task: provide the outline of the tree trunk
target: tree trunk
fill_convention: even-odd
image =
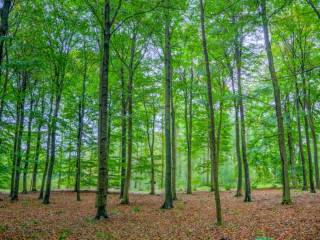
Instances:
[[[77,201],[81,201],[80,194],[80,187],[81,167],[81,156],[83,132],[83,121],[85,109],[86,86],[87,74],[87,59],[85,59],[84,68],[84,72],[82,86],[82,90],[81,97],[79,102],[78,117],[78,123],[77,144],[77,153],[76,174],[76,179],[75,184],[77,196]]]
[[[217,225],[222,225],[222,218],[221,207],[219,187],[218,176],[218,162],[216,158],[215,130],[214,115],[212,88],[211,77],[209,57],[208,55],[206,35],[205,28],[205,11],[203,3],[203,0],[200,0],[201,20],[201,25],[202,43],[204,58],[206,70],[207,83],[208,99],[208,107],[210,119],[210,142],[211,156],[213,160],[213,164],[214,184],[215,196]]]
[[[172,196],[173,200],[177,200],[176,187],[176,163],[177,159],[176,140],[176,131],[175,108],[173,95],[172,90],[172,85],[171,88],[171,145],[172,155],[171,153],[172,159]]]
[[[191,77],[190,88],[189,90],[188,84],[185,77],[184,76],[185,86],[184,100],[185,102],[185,120],[186,132],[187,152],[187,194],[192,194],[192,142],[192,113],[192,106],[193,92],[192,94],[193,88],[193,81],[194,75],[193,68],[191,68]]]
[[[266,0],[261,0],[261,4],[260,6],[263,25],[264,37],[266,52],[267,53],[269,69],[272,81],[274,93],[275,108],[277,120],[278,134],[278,141],[281,161],[282,163],[282,173],[283,189],[282,204],[290,204],[291,202],[290,191],[288,171],[288,166],[286,153],[285,140],[284,128],[282,112],[281,105],[281,98],[279,84],[274,65],[273,58],[272,50],[269,35],[269,31],[267,15],[266,10]]]
[[[42,178],[41,186],[39,195],[38,199],[43,199],[45,183],[46,183],[47,174],[50,157],[51,139],[52,120],[53,104],[53,99],[54,95],[52,93],[50,100],[50,108],[48,116],[47,128],[48,130],[46,152],[46,157],[44,170]]]
[[[235,197],[239,197],[242,196],[242,162],[240,146],[240,134],[239,113],[239,104],[238,95],[235,88],[235,84],[234,73],[232,67],[230,63],[228,63],[228,66],[231,80],[233,96],[234,111],[235,117],[235,123],[234,121],[235,126],[234,131],[235,129],[235,143],[237,163],[237,174],[238,172],[237,179],[237,190],[235,196]]]
[[[112,25],[110,17],[110,0],[105,0],[104,7],[104,15],[103,38],[103,55],[101,65],[101,71],[99,89],[99,111],[98,144],[99,151],[98,154],[98,179],[97,188],[96,209],[97,207],[96,219],[102,219],[108,217],[106,209],[107,187],[106,189],[107,173],[107,128],[108,106],[108,97],[109,65],[110,44],[111,32],[111,25]]]
[[[51,187],[53,171],[56,156],[56,134],[58,117],[60,105],[62,90],[63,89],[58,89],[58,91],[56,94],[55,104],[53,116],[52,120],[51,133],[51,139],[50,156],[50,160],[48,166],[47,179],[45,188],[45,192],[43,200],[44,205],[45,204],[49,204],[50,197],[51,191]]]
[[[30,109],[28,123],[27,142],[27,146],[25,160],[24,164],[23,177],[23,188],[22,192],[23,194],[27,194],[27,178],[29,163],[30,154],[31,146],[32,128],[32,124],[34,116],[34,112],[33,112],[37,107],[37,102],[34,108],[33,104],[34,106],[34,102],[33,95],[32,97],[31,95],[30,105]],[[32,95],[32,93],[30,94]]]
[[[245,196],[244,201],[247,202],[251,202],[251,188],[250,181],[249,164],[247,159],[246,132],[245,117],[243,101],[241,71],[242,61],[241,57],[242,53],[242,38],[241,33],[237,33],[236,39],[235,42],[235,56],[237,72],[238,91],[239,97],[238,104],[239,102],[240,118],[240,123],[241,129],[240,134],[241,138],[241,142],[242,158],[244,167],[245,187]]]
[[[41,144],[41,139],[42,135],[41,130],[43,123],[44,112],[45,106],[45,97],[43,96],[41,104],[41,113],[40,118],[38,121],[37,135],[36,146],[34,162],[34,165],[32,177],[32,184],[31,191],[35,192],[36,190],[37,192],[37,177],[38,171],[39,159]]]
[[[315,128],[314,124],[312,106],[311,108],[310,93],[308,90],[308,102],[307,107],[308,111],[309,123],[311,132],[313,147],[314,158],[315,168],[315,172],[316,188],[319,189],[320,189],[320,185],[319,172],[318,160],[317,137]],[[310,87],[309,85],[309,89],[310,91]]]
[[[129,71],[128,82],[128,150],[127,148],[128,154],[128,160],[126,172],[126,177],[124,187],[123,198],[121,199],[121,203],[124,204],[129,204],[129,193],[131,177],[132,163],[132,157],[133,135],[133,89],[134,67],[134,61],[135,57],[136,47],[137,36],[135,32],[134,32],[132,37],[131,42],[130,61],[128,71]]]
[[[295,81],[295,88],[296,92],[295,96],[296,100],[295,102],[296,106],[297,121],[298,135],[299,151],[301,162],[302,167],[303,185],[302,190],[305,191],[307,190],[307,180],[306,173],[305,158],[303,144],[301,126],[301,120],[300,101],[300,96],[297,82],[297,78]]]
[[[163,209],[169,209],[173,208],[172,180],[172,167],[171,134],[170,128],[171,116],[171,109],[170,105],[171,99],[171,88],[172,76],[171,53],[171,39],[170,26],[171,22],[169,10],[169,5],[170,1],[166,0],[165,16],[165,57],[164,55],[165,61],[165,144],[166,156],[165,161],[166,165],[165,174],[165,200],[162,206]]]
[[[121,74],[120,72],[121,80],[121,90],[122,88],[121,97],[121,102],[122,106],[121,113],[121,178],[120,189],[120,199],[124,198],[123,197],[125,181],[126,171],[126,152],[127,130],[126,126],[127,124],[126,118],[127,118],[126,108],[127,108],[126,100],[125,87],[124,70],[125,69],[121,68]]]
[[[16,153],[14,157],[15,161],[14,168],[14,175],[13,173],[14,178],[12,179],[13,183],[13,189],[11,196],[11,200],[18,200],[19,187],[20,173],[20,168],[22,156],[22,138],[24,126],[24,111],[26,88],[27,88],[28,74],[24,73],[22,77],[22,79],[21,86],[19,86],[18,107],[19,113],[20,111],[19,116],[18,129],[16,137],[17,137],[16,142],[16,148],[14,152]]]
[[[296,181],[295,162],[295,155],[293,143],[292,129],[291,124],[290,104],[289,96],[290,95],[287,95],[285,101],[285,112],[287,117],[286,118],[287,134],[287,138],[289,154],[289,161],[291,169],[291,175],[292,185],[295,189],[297,184]]]

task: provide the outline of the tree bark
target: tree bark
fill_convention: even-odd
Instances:
[[[18,129],[16,137],[17,137],[16,142],[16,147],[14,157],[15,161],[14,168],[14,175],[13,173],[14,178],[12,179],[13,183],[13,187],[11,196],[11,200],[18,200],[19,187],[20,173],[20,168],[22,157],[22,138],[24,126],[25,96],[27,87],[28,77],[29,77],[27,72],[23,73],[21,85],[20,87],[19,85],[18,107],[19,113]]]
[[[51,139],[52,119],[53,105],[53,100],[54,94],[52,94],[50,98],[50,109],[48,115],[47,129],[48,129],[46,152],[46,157],[44,170],[42,178],[41,186],[39,195],[38,199],[43,199],[45,185],[47,177],[47,174],[50,157]]]
[[[111,35],[111,25],[112,25],[110,17],[110,0],[105,0],[104,4],[104,8],[103,45],[102,43],[103,51],[103,55],[101,65],[101,69],[99,89],[99,110],[98,133],[98,181],[97,186],[96,209],[97,207],[96,219],[102,219],[108,217],[106,209],[107,191],[106,183],[107,179],[107,128],[108,106],[108,98],[109,66],[110,43]]]
[[[235,133],[235,146],[237,162],[237,174],[238,172],[237,179],[237,190],[235,196],[235,197],[239,197],[242,196],[242,162],[240,146],[240,134],[239,113],[239,102],[238,93],[236,92],[234,74],[233,69],[229,61],[228,63],[229,73],[231,80],[233,96],[234,113],[235,117],[234,127]]]
[[[34,161],[34,165],[32,177],[32,184],[31,191],[35,192],[36,190],[37,192],[37,178],[39,162],[39,158],[41,145],[41,140],[42,136],[41,129],[43,125],[43,121],[45,105],[45,97],[43,96],[41,104],[41,113],[40,118],[38,121],[37,135],[36,146]]]
[[[128,69],[129,73],[128,80],[128,130],[128,150],[127,148],[128,154],[128,159],[126,173],[126,177],[124,187],[123,198],[122,196],[121,203],[124,204],[129,204],[129,193],[131,177],[132,165],[132,157],[133,135],[133,88],[134,68],[134,64],[136,48],[137,35],[134,31],[131,41],[130,60]]]
[[[176,163],[177,159],[176,140],[176,121],[174,99],[172,91],[172,85],[171,87],[171,138],[172,162],[172,196],[173,200],[177,200],[176,187]]]
[[[217,224],[220,225],[222,224],[222,218],[221,207],[219,187],[218,176],[218,162],[216,158],[215,130],[214,115],[212,88],[211,77],[209,57],[208,55],[206,35],[205,28],[205,11],[204,7],[203,0],[200,0],[201,23],[201,28],[202,44],[205,64],[206,70],[207,83],[208,101],[208,108],[210,119],[210,142],[211,156],[213,160],[213,166],[212,164],[214,179],[215,200],[216,206],[216,214]]]
[[[81,157],[82,145],[83,139],[82,141],[83,135],[83,122],[85,110],[85,103],[86,91],[87,71],[87,59],[85,58],[84,68],[84,72],[82,86],[82,90],[81,97],[79,102],[78,115],[78,122],[77,143],[77,154],[76,171],[76,175],[75,188],[77,195],[77,201],[81,201],[80,194],[80,188],[81,168]]]
[[[194,75],[193,68],[191,68],[190,75],[191,73],[190,83],[190,87],[188,87],[188,84],[186,80],[186,77],[184,75],[185,87],[184,99],[185,103],[185,114],[184,112],[185,118],[186,137],[187,147],[187,194],[192,194],[192,142],[192,124],[193,112],[192,108],[193,92],[192,94],[193,88],[193,81]]]
[[[165,64],[165,146],[166,156],[165,161],[166,165],[165,174],[165,200],[162,206],[163,209],[169,209],[173,208],[172,180],[172,156],[171,133],[170,129],[171,117],[171,109],[170,105],[171,99],[171,88],[172,76],[171,53],[171,37],[170,26],[171,22],[169,10],[170,5],[170,0],[166,0],[165,12],[165,54],[164,58]]]
[[[31,148],[32,126],[34,116],[34,112],[33,112],[37,107],[37,102],[34,108],[34,99],[31,92],[30,108],[27,131],[27,146],[25,159],[23,173],[23,188],[22,192],[23,194],[27,194],[28,190],[27,189],[27,177],[29,164],[30,152]]]
[[[122,67],[121,70],[120,74],[121,78],[121,90],[122,88],[121,95],[121,102],[122,106],[121,113],[121,172],[120,195],[120,199],[124,198],[123,197],[125,181],[126,173],[126,155],[127,129],[127,120],[126,122],[127,114],[127,107],[125,89],[124,69]]]
[[[241,128],[240,132],[241,142],[242,158],[244,167],[245,187],[245,194],[244,201],[247,202],[251,202],[251,187],[250,180],[249,165],[247,157],[246,131],[245,118],[242,89],[242,83],[241,68],[242,64],[241,61],[242,49],[241,51],[242,45],[242,38],[241,33],[237,33],[236,39],[235,42],[235,57],[237,72],[237,77],[238,89],[239,99],[238,99],[240,114],[240,124]]]
[[[54,111],[52,120],[51,133],[51,140],[50,153],[50,157],[48,167],[47,178],[43,200],[44,205],[45,204],[49,204],[50,197],[51,191],[51,187],[53,171],[55,161],[56,157],[56,134],[58,117],[59,113],[60,103],[61,99],[62,89],[58,89],[56,95]]]
[[[269,31],[266,6],[266,0],[262,0],[260,5],[263,27],[264,37],[266,53],[267,53],[269,69],[272,81],[274,93],[275,108],[277,120],[278,134],[278,141],[281,161],[282,163],[282,173],[283,189],[282,204],[290,204],[291,202],[289,181],[288,170],[288,166],[286,153],[285,140],[284,128],[282,112],[281,105],[281,98],[279,84],[274,65],[273,58],[272,50],[269,35]]]

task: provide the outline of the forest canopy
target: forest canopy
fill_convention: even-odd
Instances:
[[[80,202],[82,190],[97,190],[96,203],[96,219],[108,217],[106,198],[109,192],[119,192],[121,204],[130,204],[130,193],[164,194],[162,209],[173,208],[177,193],[184,192],[191,194],[196,191],[213,191],[217,223],[222,224],[224,210],[220,198],[220,191],[234,190],[235,196],[251,203],[256,188],[280,188],[282,192],[279,202],[292,204],[291,189],[298,189],[315,193],[320,187],[318,153],[320,126],[320,3],[316,0],[209,0],[37,0],[33,1],[1,0],[0,8],[0,191],[9,193],[12,201],[18,200],[21,194],[39,191],[39,197],[45,205],[50,203],[50,195],[53,190],[74,190]]]

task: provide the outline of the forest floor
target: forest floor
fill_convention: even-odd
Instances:
[[[51,205],[44,205],[37,199],[38,193],[33,193],[26,195],[21,195],[18,202],[11,203],[6,196],[0,195],[0,224],[0,239],[106,239],[110,240],[117,239],[146,239],[151,240],[163,239],[167,240],[190,239],[204,240],[208,239],[229,240],[256,239],[320,239],[320,193],[314,194],[297,191],[292,191],[293,204],[288,206],[280,205],[281,195],[281,190],[254,190],[253,195],[254,201],[250,203],[244,203],[242,198],[235,198],[232,191],[222,192],[221,197],[224,221],[222,226],[215,226],[215,211],[213,193],[203,192],[196,192],[191,195],[182,194],[178,195],[179,200],[175,201],[175,208],[171,210],[164,210],[160,209],[164,197],[158,195],[154,196],[138,194],[130,195],[131,205],[120,205],[118,195],[114,194],[108,195],[108,205],[109,219],[98,221],[94,220],[95,210],[95,193],[85,192],[81,194],[82,201],[77,202],[75,193],[69,192],[56,192],[52,193]]]

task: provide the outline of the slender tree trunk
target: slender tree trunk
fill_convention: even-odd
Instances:
[[[173,200],[177,200],[176,187],[176,168],[177,162],[176,164],[177,159],[176,140],[176,130],[175,109],[174,100],[172,92],[172,86],[171,89],[171,145],[172,155],[171,153],[172,161],[172,196]]]
[[[166,0],[165,18],[165,60],[165,144],[166,156],[165,160],[166,164],[165,177],[165,200],[162,206],[163,209],[169,209],[173,208],[173,204],[172,181],[172,152],[170,124],[171,120],[170,118],[171,112],[170,101],[171,103],[171,88],[172,76],[171,53],[171,39],[170,26],[171,22],[169,8],[170,0]]]
[[[34,108],[33,104],[34,106],[34,102],[33,95],[32,97],[31,95],[30,105],[30,109],[28,123],[27,142],[27,146],[25,159],[23,173],[23,188],[22,192],[23,194],[27,194],[27,177],[29,164],[30,152],[31,146],[32,128],[32,124],[34,115],[33,111],[37,108],[37,102]],[[30,94],[32,95],[32,93]]]
[[[44,170],[42,178],[41,186],[39,195],[38,199],[43,199],[45,183],[46,183],[47,174],[50,157],[51,139],[52,120],[53,104],[53,99],[54,95],[52,93],[50,100],[50,108],[48,116],[47,128],[48,130],[46,152],[46,158],[45,163]]]
[[[308,103],[306,87],[306,82],[304,74],[304,64],[302,62],[302,75],[303,87],[302,85],[303,93],[303,104],[302,108],[303,108],[305,134],[307,150],[308,161],[309,173],[310,191],[311,193],[315,193],[315,187],[314,182],[313,171],[312,156],[310,142],[309,129],[309,125],[308,106],[309,103]]]
[[[303,144],[301,126],[301,120],[300,101],[300,97],[297,81],[297,79],[296,78],[295,87],[296,92],[295,96],[296,100],[295,100],[297,116],[297,123],[299,150],[300,157],[301,161],[302,169],[303,185],[302,190],[305,191],[307,190],[307,180],[306,173],[305,158]]]
[[[127,148],[128,154],[128,160],[126,172],[126,177],[124,187],[123,197],[121,201],[122,204],[129,204],[129,194],[131,177],[132,163],[132,157],[133,135],[133,89],[134,67],[134,61],[135,57],[136,47],[137,36],[135,32],[134,32],[131,40],[131,44],[130,61],[128,71],[129,69],[128,86],[128,150]]]
[[[52,120],[51,133],[51,139],[50,156],[50,160],[48,166],[47,179],[45,188],[45,192],[43,200],[44,205],[45,204],[49,204],[50,197],[51,191],[51,187],[53,171],[55,161],[56,157],[56,134],[58,117],[60,105],[62,91],[61,90],[63,89],[58,89],[58,91],[56,94],[55,104],[53,116]]]
[[[281,161],[282,163],[282,173],[283,187],[283,191],[282,204],[290,204],[291,202],[290,191],[288,171],[288,166],[286,153],[285,140],[284,128],[282,112],[281,107],[281,98],[279,84],[274,65],[273,58],[272,50],[269,35],[269,31],[267,15],[266,8],[266,0],[261,0],[261,6],[260,4],[264,35],[265,45],[269,65],[269,69],[272,81],[274,93],[275,107],[276,115],[277,119],[278,133],[278,141]]]
[[[242,65],[241,60],[242,37],[240,33],[238,33],[236,38],[235,47],[235,56],[237,72],[238,91],[239,97],[238,104],[239,102],[240,118],[240,122],[241,130],[240,132],[241,142],[242,158],[244,167],[245,187],[245,194],[244,201],[247,202],[251,202],[251,189],[250,180],[249,165],[247,157],[246,131],[245,118],[244,107],[243,103],[242,84],[241,67]]]
[[[295,162],[295,155],[293,143],[292,129],[291,124],[290,104],[289,96],[289,95],[286,96],[285,105],[286,120],[287,132],[287,138],[289,154],[289,161],[291,169],[291,174],[292,186],[295,188],[297,184],[296,181]]]
[[[45,105],[45,97],[42,98],[41,107],[41,113],[40,118],[38,121],[37,135],[36,146],[34,162],[34,165],[32,177],[32,184],[31,191],[35,192],[36,190],[37,192],[37,177],[38,171],[39,159],[41,143],[41,139],[42,135],[41,130],[43,124],[43,120]]]
[[[5,103],[5,99],[7,92],[8,85],[9,81],[9,72],[8,68],[6,68],[6,72],[2,89],[1,93],[0,104],[0,126],[1,128],[3,112]],[[8,55],[8,50],[6,46],[6,60],[7,64],[9,62]],[[0,70],[0,81],[1,79],[1,74],[2,74]],[[1,143],[1,138],[0,140],[0,145]]]
[[[236,91],[235,84],[234,73],[232,67],[230,63],[228,63],[228,66],[231,80],[233,96],[234,111],[235,117],[235,123],[234,121],[235,126],[234,131],[235,129],[235,146],[237,162],[237,174],[238,172],[237,179],[237,190],[235,196],[235,197],[239,197],[242,196],[242,162],[240,146],[240,134],[239,113],[239,100],[238,95]]]
[[[104,15],[103,38],[103,55],[101,65],[101,71],[99,89],[99,109],[98,146],[99,150],[98,155],[98,181],[97,186],[96,209],[97,207],[96,219],[102,219],[108,217],[106,209],[107,191],[106,183],[107,179],[107,128],[108,106],[108,97],[109,65],[110,44],[111,32],[111,27],[112,23],[110,17],[110,0],[105,0],[104,7]]]
[[[77,196],[77,201],[81,201],[80,194],[80,187],[81,167],[81,158],[83,131],[83,122],[85,110],[85,103],[86,91],[87,71],[87,59],[85,59],[84,68],[84,72],[82,86],[82,90],[81,97],[79,102],[78,117],[78,123],[77,144],[77,153],[76,174],[76,179],[75,184]]]
[[[126,110],[127,106],[126,101],[125,87],[124,70],[125,69],[121,68],[121,74],[120,72],[121,80],[121,90],[122,88],[121,97],[121,102],[122,106],[121,115],[121,178],[120,189],[120,199],[124,198],[123,197],[125,181],[126,173],[126,155],[127,129],[127,120],[126,122],[127,115]]]
[[[15,150],[16,154],[15,158],[14,175],[14,179],[11,180],[14,181],[12,194],[11,196],[11,200],[18,200],[19,187],[20,173],[20,168],[22,157],[22,138],[24,126],[24,114],[26,87],[27,89],[28,74],[24,73],[22,77],[21,87],[20,85],[19,88],[19,94],[18,99],[19,97],[18,103],[19,107],[18,108],[20,112],[19,123],[17,135],[16,149]]]
[[[308,102],[307,107],[308,111],[309,123],[311,132],[313,147],[314,158],[315,168],[315,172],[316,188],[319,189],[320,189],[319,169],[318,160],[317,137],[315,128],[314,124],[312,107],[311,106],[310,95],[310,91],[308,91]],[[310,90],[310,85],[309,88]]]
[[[219,187],[218,176],[218,162],[216,158],[215,130],[214,115],[212,88],[211,77],[209,57],[208,55],[206,35],[205,28],[205,11],[203,3],[203,0],[200,0],[201,20],[201,25],[202,43],[204,58],[206,70],[207,83],[208,99],[208,107],[210,119],[210,131],[211,155],[213,160],[213,164],[214,184],[215,196],[216,210],[216,214],[217,224],[220,225],[222,224],[222,218],[221,207]]]
[[[192,106],[193,92],[192,94],[193,88],[193,81],[194,75],[193,68],[191,68],[190,88],[189,88],[185,77],[184,76],[185,84],[185,92],[184,96],[185,104],[185,118],[186,132],[187,152],[187,194],[192,194],[192,142],[192,113]]]

